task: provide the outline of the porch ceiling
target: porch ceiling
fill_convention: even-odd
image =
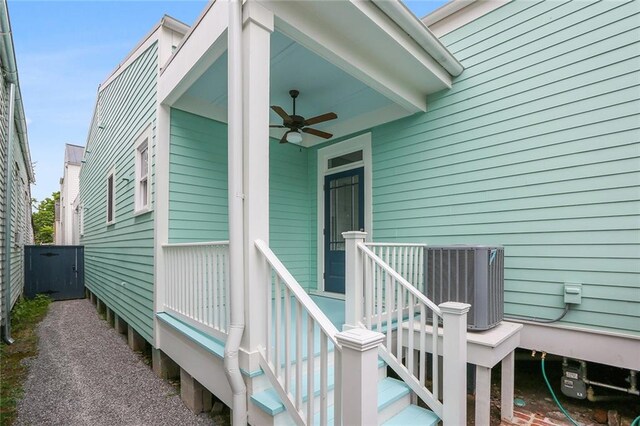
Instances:
[[[393,119],[408,113],[401,108],[396,106],[392,101],[314,53],[277,31],[271,36],[270,104],[282,106],[288,113],[292,112],[292,102],[288,92],[291,88],[301,91],[297,101],[297,113],[306,117],[311,117],[332,111],[338,115],[338,120],[313,126],[320,129],[331,132],[338,136],[354,132],[371,125],[379,124],[384,114]],[[226,122],[227,98],[227,56],[225,52],[208,70],[203,73],[173,106]],[[308,135],[304,135],[307,146],[323,142],[324,140]],[[282,120],[271,110],[271,123],[280,124]],[[274,129],[270,136],[278,138],[283,134],[282,130]]]
[[[290,2],[260,0],[260,4],[274,13],[275,29],[271,37],[270,104],[281,106],[291,114],[292,104],[288,91],[295,88],[301,92],[297,100],[297,114],[310,118],[333,110],[339,118],[313,127],[332,133],[335,138],[373,127],[426,109],[426,94],[450,87],[451,76],[396,23],[370,2],[326,2],[322,1]],[[225,3],[216,2],[194,28],[162,73],[159,92],[161,101],[180,109],[227,122],[227,69]],[[303,145],[308,147],[325,141],[305,133]],[[272,129],[271,136],[278,139],[283,135],[283,129]],[[271,124],[281,124],[281,118],[271,111]]]

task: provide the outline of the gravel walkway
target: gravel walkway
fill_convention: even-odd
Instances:
[[[18,408],[17,425],[201,425],[213,424],[211,418],[206,415],[196,416],[183,405],[179,395],[173,387],[157,377],[143,361],[140,355],[131,351],[122,336],[100,319],[93,305],[87,299],[52,303],[47,316],[38,327],[39,345],[39,356],[29,361],[30,368],[25,387],[25,394]]]

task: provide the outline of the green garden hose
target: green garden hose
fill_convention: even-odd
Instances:
[[[545,367],[545,358],[546,354],[543,352],[541,360],[541,368],[543,377],[554,401],[561,411],[574,426],[579,426],[577,422],[571,417],[561,404],[557,398],[550,384],[546,374]],[[631,426],[637,426],[635,419]],[[639,416],[636,420],[640,420]]]
[[[633,421],[630,426],[640,426],[640,416],[636,417]]]

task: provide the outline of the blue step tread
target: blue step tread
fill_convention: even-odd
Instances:
[[[409,388],[404,382],[391,378],[387,377],[378,381],[378,411],[382,410],[386,407],[411,392]],[[284,411],[285,407],[281,401],[276,391],[272,388],[255,394],[251,396],[251,400],[260,408],[268,414],[274,416]],[[316,377],[314,380],[315,395],[319,396],[319,381]],[[331,374],[328,380],[328,388],[333,389],[333,375]],[[306,401],[307,397],[306,394],[302,397]]]
[[[384,423],[383,426],[436,426],[440,420],[436,414],[429,410],[415,405],[409,405],[396,415]]]
[[[175,329],[191,340],[216,356],[222,359],[224,358],[224,350],[225,344],[222,342],[191,326],[165,312],[161,312],[156,314],[156,315],[159,320]]]

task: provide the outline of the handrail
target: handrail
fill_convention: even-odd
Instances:
[[[229,240],[221,240],[223,241],[200,242],[178,243],[174,243],[162,244],[162,248],[185,247],[191,247],[208,246],[212,246],[229,245]]]
[[[356,300],[351,303],[364,304],[363,312],[357,314],[358,325],[383,333],[386,337],[379,349],[379,355],[429,408],[442,419],[445,407],[439,400],[438,384],[439,380],[438,339],[439,323],[443,315],[442,310],[375,253],[362,241],[355,244],[356,262],[351,267],[363,270],[363,301]],[[426,324],[429,319],[432,323],[431,344],[432,353],[431,362],[431,391],[427,386],[427,331]],[[408,324],[408,333],[402,333],[403,323]],[[419,336],[416,340],[413,332],[418,332]],[[420,318],[416,327],[416,318]]]
[[[358,248],[370,257],[372,260],[389,274],[411,293],[440,317],[442,317],[442,313],[439,307],[429,299],[398,273],[366,246],[369,244],[362,243],[358,243]]]
[[[260,365],[295,423],[300,426],[314,424],[316,411],[319,411],[320,425],[326,425],[329,421],[329,396],[330,360],[333,359],[334,387],[333,391],[334,425],[340,426],[342,419],[341,347],[336,338],[338,330],[304,290],[264,241],[256,240],[255,245],[269,267],[265,271],[265,282],[270,296],[266,302],[266,347],[259,346],[259,359]],[[318,404],[316,409],[316,388],[313,381],[319,372],[319,395]],[[319,343],[319,358],[316,351],[316,343]],[[303,386],[303,377],[306,373],[306,386]]]
[[[397,243],[375,242],[366,242],[365,245],[369,247],[428,247],[428,244],[424,243]]]
[[[339,332],[335,326],[304,290],[298,282],[266,244],[263,240],[256,240],[255,245],[264,256],[267,261],[273,268],[294,295],[303,305],[311,317],[318,323],[320,327],[327,335],[335,346],[339,348],[340,346],[334,336]]]

